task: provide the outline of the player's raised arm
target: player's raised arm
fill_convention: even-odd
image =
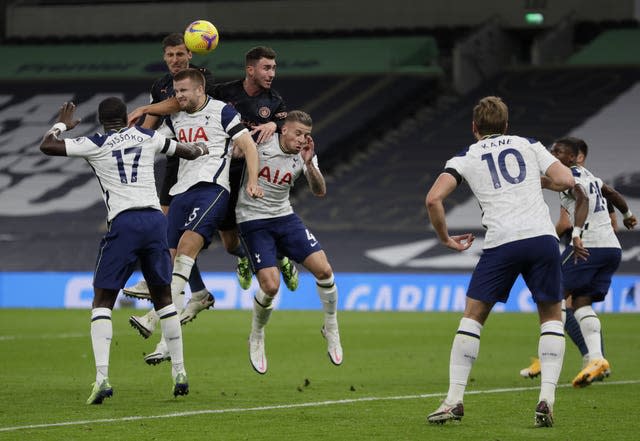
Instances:
[[[564,165],[559,161],[555,161],[549,166],[545,172],[545,175],[551,180],[545,185],[543,182],[543,188],[547,188],[556,191],[564,191],[574,187],[575,181],[569,168]]]
[[[71,102],[65,102],[61,107],[59,113],[58,120],[45,135],[40,146],[40,150],[44,153],[51,156],[67,156],[66,151],[65,142],[57,137],[63,132],[72,129],[81,121],[78,119],[74,119],[75,105]]]
[[[235,146],[239,148],[243,153],[245,157],[247,170],[247,179],[246,192],[253,197],[262,197],[264,194],[263,190],[258,184],[259,162],[257,149],[254,141],[248,131],[235,138]]]
[[[304,172],[310,188],[313,194],[318,197],[324,197],[326,194],[326,183],[324,178],[317,165],[317,160],[314,161],[315,155],[315,146],[313,138],[307,134],[305,146],[301,149],[301,154],[305,167]]]
[[[628,205],[626,201],[623,196],[612,187],[608,185],[603,183],[601,190],[604,197],[613,204],[613,206],[619,210],[623,215],[623,223],[627,229],[633,229],[637,224],[637,220],[630,210]]]
[[[128,116],[128,125],[130,126],[135,125],[138,120],[145,114],[154,116],[169,115],[180,111],[179,103],[175,97],[170,97],[163,101],[157,103],[145,105],[134,109]],[[143,126],[147,126],[147,120]]]

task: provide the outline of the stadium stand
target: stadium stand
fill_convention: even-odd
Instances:
[[[319,210],[304,192],[299,193],[296,207],[303,217],[309,212],[310,225],[318,230],[367,231],[378,232],[401,231],[424,231],[425,219],[423,199],[429,186],[440,172],[445,161],[474,141],[471,132],[471,109],[480,97],[490,94],[502,96],[510,106],[511,119],[509,132],[538,139],[548,145],[552,140],[565,134],[640,80],[640,73],[636,68],[562,69],[519,70],[503,73],[464,97],[444,99],[434,108],[426,108],[376,142],[353,163],[337,169],[330,182],[331,190],[322,204],[331,209]],[[458,192],[457,198],[464,200],[471,195],[467,192]]]
[[[640,80],[636,61],[632,59],[615,67],[597,66],[598,54],[608,50],[608,44],[597,43],[594,48],[587,46],[569,62],[580,66],[531,69],[523,66],[505,71],[462,97],[451,91],[441,73],[449,61],[441,57],[416,73],[412,61],[391,72],[316,73],[303,75],[280,75],[274,85],[286,99],[290,108],[300,108],[312,114],[321,167],[327,172],[329,193],[322,201],[312,198],[300,181],[293,200],[296,210],[318,234],[323,245],[332,251],[334,264],[343,271],[379,271],[387,268],[362,258],[366,248],[431,237],[424,207],[424,195],[447,159],[472,141],[470,129],[470,109],[479,97],[490,94],[501,95],[511,107],[511,133],[537,137],[545,143],[566,134],[625,92]],[[131,105],[144,102],[149,80],[120,80],[108,82],[92,80],[24,83],[22,90],[14,80],[11,94],[0,95],[0,111],[2,127],[0,161],[4,165],[0,180],[2,254],[0,264],[4,271],[38,271],[91,270],[98,240],[104,228],[104,207],[96,197],[98,190],[90,174],[73,175],[71,165],[64,168],[40,157],[35,146],[41,134],[50,124],[54,101],[73,98],[86,105],[98,93],[120,92]],[[25,193],[34,189],[28,179],[37,175],[47,190],[40,192],[35,202],[47,208],[41,213],[7,215],[7,190],[25,183]],[[227,271],[232,260],[215,244],[201,257],[202,267],[211,271]],[[17,103],[24,103],[37,94],[51,93],[52,88],[58,95],[48,97],[49,115],[38,115],[40,103],[22,111],[31,117],[12,118]],[[83,197],[90,200],[89,206],[71,210],[57,210],[49,201],[86,187],[86,192],[75,201],[80,207]],[[449,209],[466,204],[471,194],[462,188],[450,202]],[[604,41],[618,46],[625,37],[603,36]],[[443,32],[448,48],[454,39],[451,32]],[[61,182],[59,175],[67,172],[71,178]],[[596,54],[581,62],[590,51]],[[89,113],[86,119],[91,120],[96,115]],[[57,178],[48,171],[58,171]],[[477,218],[468,222],[477,225]]]

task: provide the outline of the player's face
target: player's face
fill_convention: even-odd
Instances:
[[[174,75],[181,71],[186,69],[189,67],[189,63],[192,57],[192,53],[188,50],[184,44],[176,46],[167,46],[164,51],[164,54],[163,58],[171,74]]]
[[[554,143],[550,151],[562,164],[568,167],[575,165],[576,157],[573,153],[569,147],[562,144]]]
[[[299,122],[286,122],[282,129],[281,142],[282,149],[287,153],[299,153],[306,144],[311,133],[311,127],[305,125]]]
[[[254,84],[264,89],[270,89],[271,85],[276,73],[276,64],[275,60],[265,58],[261,58],[255,65],[249,65],[247,68],[247,73],[250,80],[254,82]]]
[[[192,112],[198,109],[203,105],[206,98],[204,92],[203,86],[187,78],[179,81],[174,81],[174,86],[175,96],[180,106],[181,110],[189,112]]]

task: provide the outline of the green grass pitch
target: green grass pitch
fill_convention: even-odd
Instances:
[[[569,383],[581,366],[580,354],[569,339],[554,412],[556,421],[554,428],[533,429],[533,417],[540,381],[520,378],[518,372],[536,352],[539,328],[535,314],[492,314],[483,330],[480,354],[472,372],[465,400],[465,416],[461,422],[437,426],[427,424],[425,418],[447,393],[449,348],[461,314],[455,313],[403,313],[339,312],[345,361],[339,368],[330,364],[320,330],[323,314],[319,311],[275,311],[265,333],[269,372],[261,377],[250,368],[246,341],[250,324],[250,311],[206,311],[184,328],[185,356],[191,390],[189,396],[173,399],[169,363],[148,367],[141,358],[155,347],[157,336],[144,341],[126,322],[133,310],[116,310],[113,315],[114,333],[111,349],[110,379],[115,395],[100,406],[84,405],[95,375],[89,332],[89,310],[9,310],[0,310],[0,440],[262,440],[604,440],[636,440],[640,435],[640,372],[640,339],[638,335],[638,315],[601,315],[607,356],[614,372],[608,380],[584,389],[572,389]]]

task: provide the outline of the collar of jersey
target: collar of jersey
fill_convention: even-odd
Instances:
[[[198,112],[202,110],[208,103],[210,98],[207,94],[204,104],[199,108],[198,108],[192,112],[186,112],[189,114],[193,114]]]
[[[114,130],[112,129],[105,132],[105,136],[112,135],[110,134],[118,133],[127,129],[128,129],[128,127],[124,127],[118,130]]]
[[[502,136],[505,134],[497,133],[496,134],[492,134],[483,136],[480,140],[483,140],[497,137]]]

